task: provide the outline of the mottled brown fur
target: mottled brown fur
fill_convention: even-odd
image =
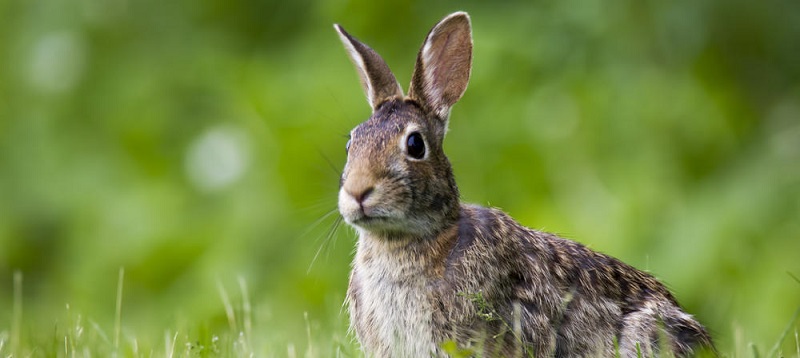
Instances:
[[[429,34],[419,54],[409,96],[398,97],[394,77],[379,55],[336,26],[359,72],[374,115],[353,130],[339,196],[339,207],[344,219],[358,231],[359,237],[348,292],[351,325],[367,356],[384,357],[443,356],[442,344],[450,340],[488,356],[584,357],[595,356],[614,356],[617,352],[626,357],[636,356],[637,348],[645,356],[657,354],[663,345],[679,356],[690,355],[697,346],[711,346],[711,339],[702,326],[682,310],[670,292],[652,276],[575,242],[524,227],[500,210],[461,203],[451,166],[442,149],[450,107],[461,97],[469,77],[472,45],[469,18],[464,12],[445,17]],[[419,134],[427,147],[424,158],[414,158],[410,153],[407,144],[410,134]]]

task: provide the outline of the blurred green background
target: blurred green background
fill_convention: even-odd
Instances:
[[[766,349],[774,343],[800,304],[800,285],[787,272],[800,276],[800,4],[796,1],[648,1],[630,0],[502,1],[310,1],[0,0],[0,333],[12,330],[13,272],[23,272],[23,336],[47,342],[64,317],[78,315],[109,331],[114,319],[118,269],[125,268],[122,320],[122,338],[163,342],[164,331],[215,332],[228,326],[219,287],[235,301],[242,298],[239,279],[247,283],[257,333],[284,353],[293,344],[302,353],[309,340],[346,340],[346,318],[341,312],[355,235],[344,225],[329,235],[334,223],[339,168],[344,165],[346,133],[370,114],[355,73],[331,25],[336,22],[381,53],[406,89],[418,48],[430,27],[451,11],[464,10],[472,15],[475,46],[472,80],[466,94],[453,110],[446,145],[465,201],[501,207],[527,226],[561,234],[647,270],[666,282],[686,309],[710,327],[723,351],[751,341]]]

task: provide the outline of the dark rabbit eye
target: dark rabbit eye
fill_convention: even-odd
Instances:
[[[425,154],[425,144],[421,134],[417,132],[412,132],[407,138],[406,149],[409,156],[416,159],[422,159]]]
[[[349,152],[350,147],[351,143],[352,140],[350,139],[349,138],[346,144],[346,152]]]

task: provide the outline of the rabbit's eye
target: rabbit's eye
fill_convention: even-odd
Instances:
[[[351,141],[351,139],[347,139],[349,140],[347,141],[345,149],[346,149],[346,152],[349,152],[350,147],[352,139]]]
[[[407,140],[406,147],[408,155],[416,159],[422,159],[425,154],[425,144],[421,134],[417,132],[414,132],[408,135]]]

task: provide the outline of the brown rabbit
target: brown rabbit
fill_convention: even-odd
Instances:
[[[627,357],[658,355],[665,348],[679,356],[690,355],[697,346],[711,347],[711,339],[703,327],[681,308],[668,290],[651,275],[569,240],[524,227],[500,210],[461,203],[451,166],[442,148],[450,110],[465,92],[471,71],[472,43],[470,19],[465,12],[456,12],[443,19],[429,32],[418,55],[411,85],[407,97],[383,59],[373,50],[348,34],[341,26],[335,26],[359,74],[374,114],[352,131],[347,147],[348,159],[341,178],[338,205],[343,219],[357,230],[359,238],[347,295],[352,327],[367,357],[413,357],[446,356],[443,344],[454,344],[482,356],[584,357],[621,355]]]

